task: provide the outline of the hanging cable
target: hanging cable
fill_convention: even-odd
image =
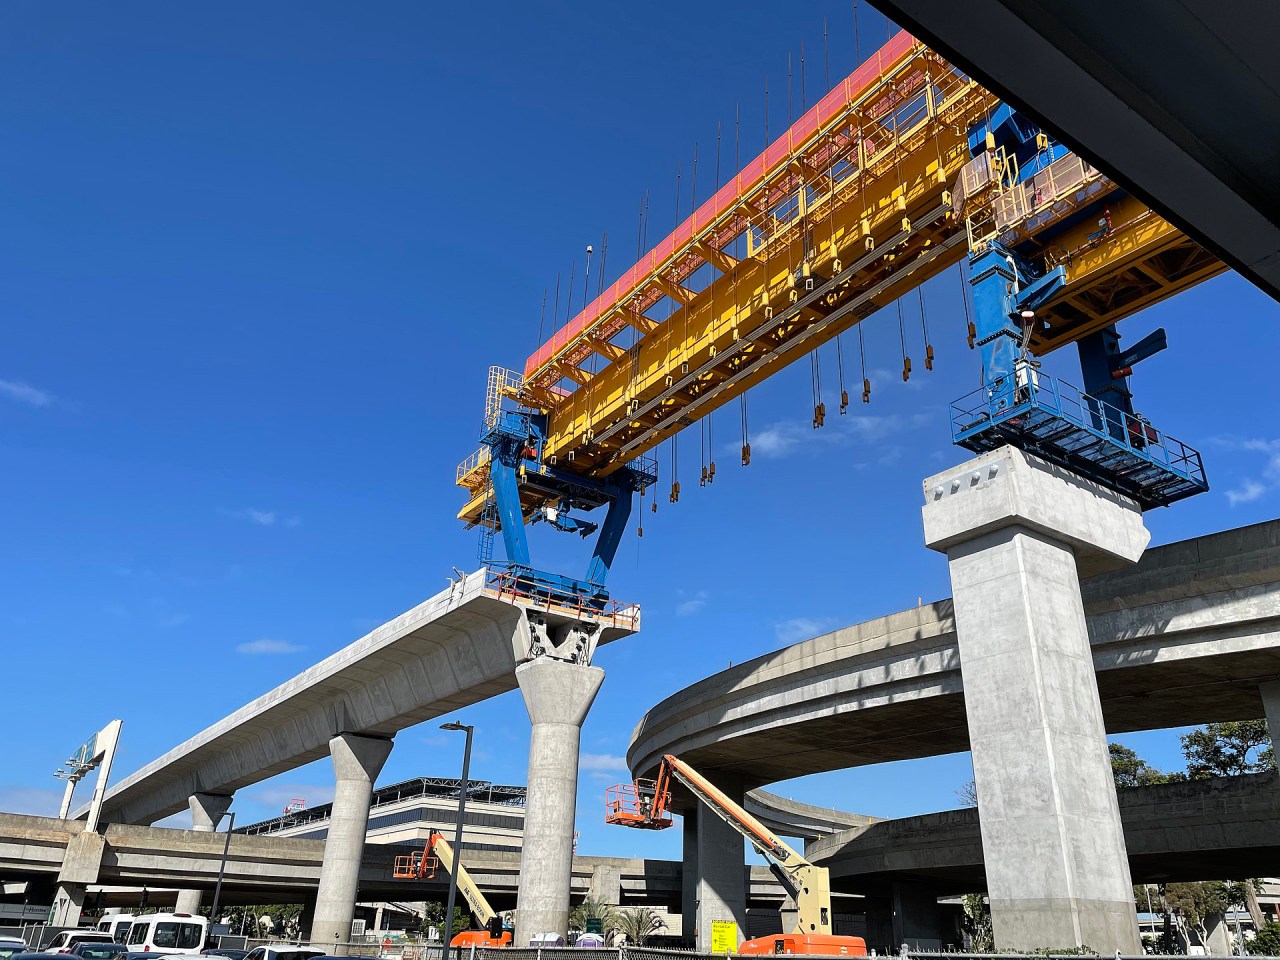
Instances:
[[[680,493],[680,485],[678,479],[678,433],[672,435],[669,442],[671,458],[671,464],[672,484],[669,496],[669,500],[672,504],[678,502]]]
[[[540,348],[542,344],[545,321],[545,317],[548,294],[547,288],[544,288],[544,294],[542,300],[539,328],[537,341],[535,345],[535,349]]]
[[[911,373],[911,362],[905,347],[905,332],[901,298],[900,296],[896,302],[900,333],[900,340],[902,351],[903,363],[902,378],[904,382],[908,381]]]
[[[925,346],[925,365],[927,370],[932,371],[934,358],[934,350],[930,342],[927,324],[925,301],[923,296],[924,284],[922,283],[917,288],[918,295],[923,337]]]
[[[837,334],[836,339],[837,362],[838,374],[838,383],[840,395],[839,415],[845,415],[849,404],[849,399],[843,376],[842,334]]]
[[[751,458],[751,446],[749,440],[747,394],[745,391],[741,396],[741,403],[740,407],[741,417],[741,436],[742,440],[741,453],[741,462],[743,466],[749,466]]]
[[[964,259],[959,262],[959,275],[964,313],[966,323],[967,345],[970,350],[975,349],[977,334],[976,327],[971,317],[969,307],[969,283],[966,281]]]
[[[867,376],[866,367],[864,338],[861,320],[857,325],[859,349],[863,382],[862,401],[864,404],[869,403],[871,394],[871,383]]]

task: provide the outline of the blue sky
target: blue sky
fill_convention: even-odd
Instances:
[[[639,195],[650,190],[654,241],[674,204],[674,170],[700,145],[704,186],[717,125],[742,105],[744,158],[763,145],[763,79],[770,77],[773,125],[782,127],[787,56],[807,49],[809,103],[823,90],[822,29],[828,17],[832,78],[854,67],[854,30],[849,4],[648,4],[643,15],[607,5],[493,5],[477,8],[405,2],[42,3],[16,0],[0,9],[0,204],[0,458],[2,631],[7,672],[0,810],[48,811],[60,792],[50,774],[68,750],[115,716],[125,720],[120,776],[443,587],[452,566],[474,567],[475,536],[455,523],[454,465],[474,449],[488,365],[519,366],[536,344],[542,291],[609,230],[609,278],[629,264]],[[582,851],[673,856],[678,839],[605,829],[598,817],[603,786],[617,780],[631,729],[647,708],[694,679],[815,633],[949,594],[944,559],[922,547],[920,480],[966,456],[949,442],[945,404],[977,385],[977,356],[967,351],[954,272],[925,289],[938,369],[924,372],[918,325],[907,329],[917,373],[902,385],[895,316],[877,316],[866,325],[874,401],[812,432],[807,364],[784,372],[751,394],[752,466],[738,467],[736,414],[716,418],[717,484],[697,488],[697,429],[682,440],[682,503],[644,515],[645,538],[627,537],[612,579],[617,596],[644,604],[645,632],[598,654],[609,677],[583,732]],[[1163,324],[1172,345],[1134,378],[1141,411],[1206,454],[1213,492],[1147,518],[1156,544],[1270,518],[1280,503],[1280,434],[1273,360],[1280,345],[1280,307],[1229,274],[1125,323],[1130,341]],[[971,768],[965,755],[812,777],[775,788],[798,798],[886,816],[949,808]],[[523,783],[529,728],[514,693],[464,712],[476,727],[476,776]],[[381,780],[455,773],[461,745],[431,724],[402,733]],[[327,761],[241,791],[240,821],[273,815],[293,795],[324,802],[332,789]],[[587,559],[577,540],[535,538],[542,566],[577,571]],[[1166,732],[1124,738],[1159,766],[1178,764],[1176,735]],[[884,21],[862,5],[863,52],[884,40]],[[1063,351],[1050,366],[1075,380],[1075,361]],[[822,353],[825,384],[837,382],[833,350]],[[846,343],[846,378],[858,380],[853,342]]]

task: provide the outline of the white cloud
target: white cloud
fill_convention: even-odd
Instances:
[[[749,437],[753,452],[765,457],[779,457],[793,453],[803,448],[824,448],[874,444],[924,426],[935,420],[928,414],[900,415],[851,414],[844,416],[829,416],[825,427],[813,430],[811,424],[794,420],[782,421],[768,425]]]
[[[283,516],[274,510],[263,510],[252,508],[244,508],[235,510],[225,509],[221,511],[224,515],[239,519],[243,519],[260,526],[269,527],[279,524],[286,527],[296,527],[301,523],[300,518],[296,516]]]
[[[1262,454],[1266,459],[1259,477],[1245,477],[1239,486],[1226,492],[1226,496],[1231,507],[1255,501],[1280,488],[1280,439],[1269,440],[1258,438],[1216,437],[1215,442],[1230,449]]]
[[[700,590],[690,595],[684,591],[680,591],[679,595],[686,597],[678,603],[675,608],[676,615],[681,617],[693,615],[699,612],[706,606],[709,596],[706,590]]]
[[[257,640],[240,644],[235,648],[238,653],[250,655],[263,655],[286,654],[298,652],[305,649],[301,646],[288,641],[264,638]]]
[[[833,621],[829,618],[816,618],[798,617],[774,623],[775,634],[779,642],[785,645],[789,645],[812,638],[825,632],[833,626]]]
[[[626,773],[628,769],[624,757],[606,754],[583,753],[580,758],[579,766],[581,770],[586,771],[614,772],[619,771]]]
[[[12,381],[0,379],[0,395],[20,403],[35,407],[43,407],[52,403],[55,399],[52,394],[19,381]]]
[[[57,817],[60,808],[62,797],[62,790],[27,787],[10,784],[0,785],[0,811],[38,816]]]
[[[1255,480],[1246,480],[1240,488],[1226,491],[1226,497],[1232,507],[1242,503],[1248,503],[1256,500],[1263,496],[1268,490],[1267,486]]]

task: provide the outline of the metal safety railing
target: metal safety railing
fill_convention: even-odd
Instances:
[[[998,379],[950,404],[953,442],[979,452],[1008,443],[1075,470],[1137,499],[1144,506],[1164,505],[1209,488],[1200,452],[1159,430],[1138,414],[1124,411],[1053,377],[1040,376],[1030,364],[1021,363],[1017,373]]]
[[[601,601],[564,590],[558,591],[550,588],[547,583],[518,572],[490,566],[486,571],[485,591],[496,599],[528,606],[545,612],[561,614],[577,620],[590,620],[633,631],[639,629],[640,609],[637,604],[625,604],[612,599]]]

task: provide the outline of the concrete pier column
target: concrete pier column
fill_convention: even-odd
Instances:
[[[941,951],[947,941],[942,914],[938,901],[939,892],[933,884],[920,881],[896,880],[892,885],[894,947],[899,950],[904,943],[912,951]]]
[[[601,668],[543,658],[520,664],[515,673],[532,724],[524,830],[517,903],[515,946],[527,946],[532,934],[548,932],[567,934],[571,882],[581,726],[605,676]]]
[[[233,799],[230,795],[193,794],[189,799],[189,805],[192,817],[192,831],[206,833],[215,831],[222,818],[226,813]],[[201,908],[202,894],[201,890],[178,890],[176,898],[175,912],[195,914]]]
[[[87,885],[78,883],[59,882],[56,888],[51,911],[51,925],[62,927],[79,927]]]
[[[1131,500],[1007,446],[926,480],[923,514],[926,544],[948,556],[989,895],[997,950],[1013,950],[1086,945],[1105,954],[1140,952],[1132,888],[1079,584],[1080,578],[1137,561],[1149,540],[1138,506]]]
[[[699,803],[697,818],[697,919],[697,949],[704,953],[711,949],[712,922],[717,921],[732,921],[738,924],[739,943],[745,937],[747,894],[745,855],[743,836],[703,804]],[[717,776],[709,779],[731,799],[740,805],[744,802],[745,790],[740,779]]]
[[[1280,679],[1260,683],[1259,689],[1263,702],[1264,714],[1273,743],[1277,750],[1280,750]]]
[[[330,740],[331,755],[335,770],[336,782],[310,934],[311,941],[338,955],[346,955],[358,888],[360,867],[365,843],[373,783],[393,748],[391,739],[345,733]]]
[[[698,818],[695,810],[690,809],[682,817],[683,842],[681,891],[682,937],[692,941],[696,939],[697,934],[698,832],[697,828]]]

